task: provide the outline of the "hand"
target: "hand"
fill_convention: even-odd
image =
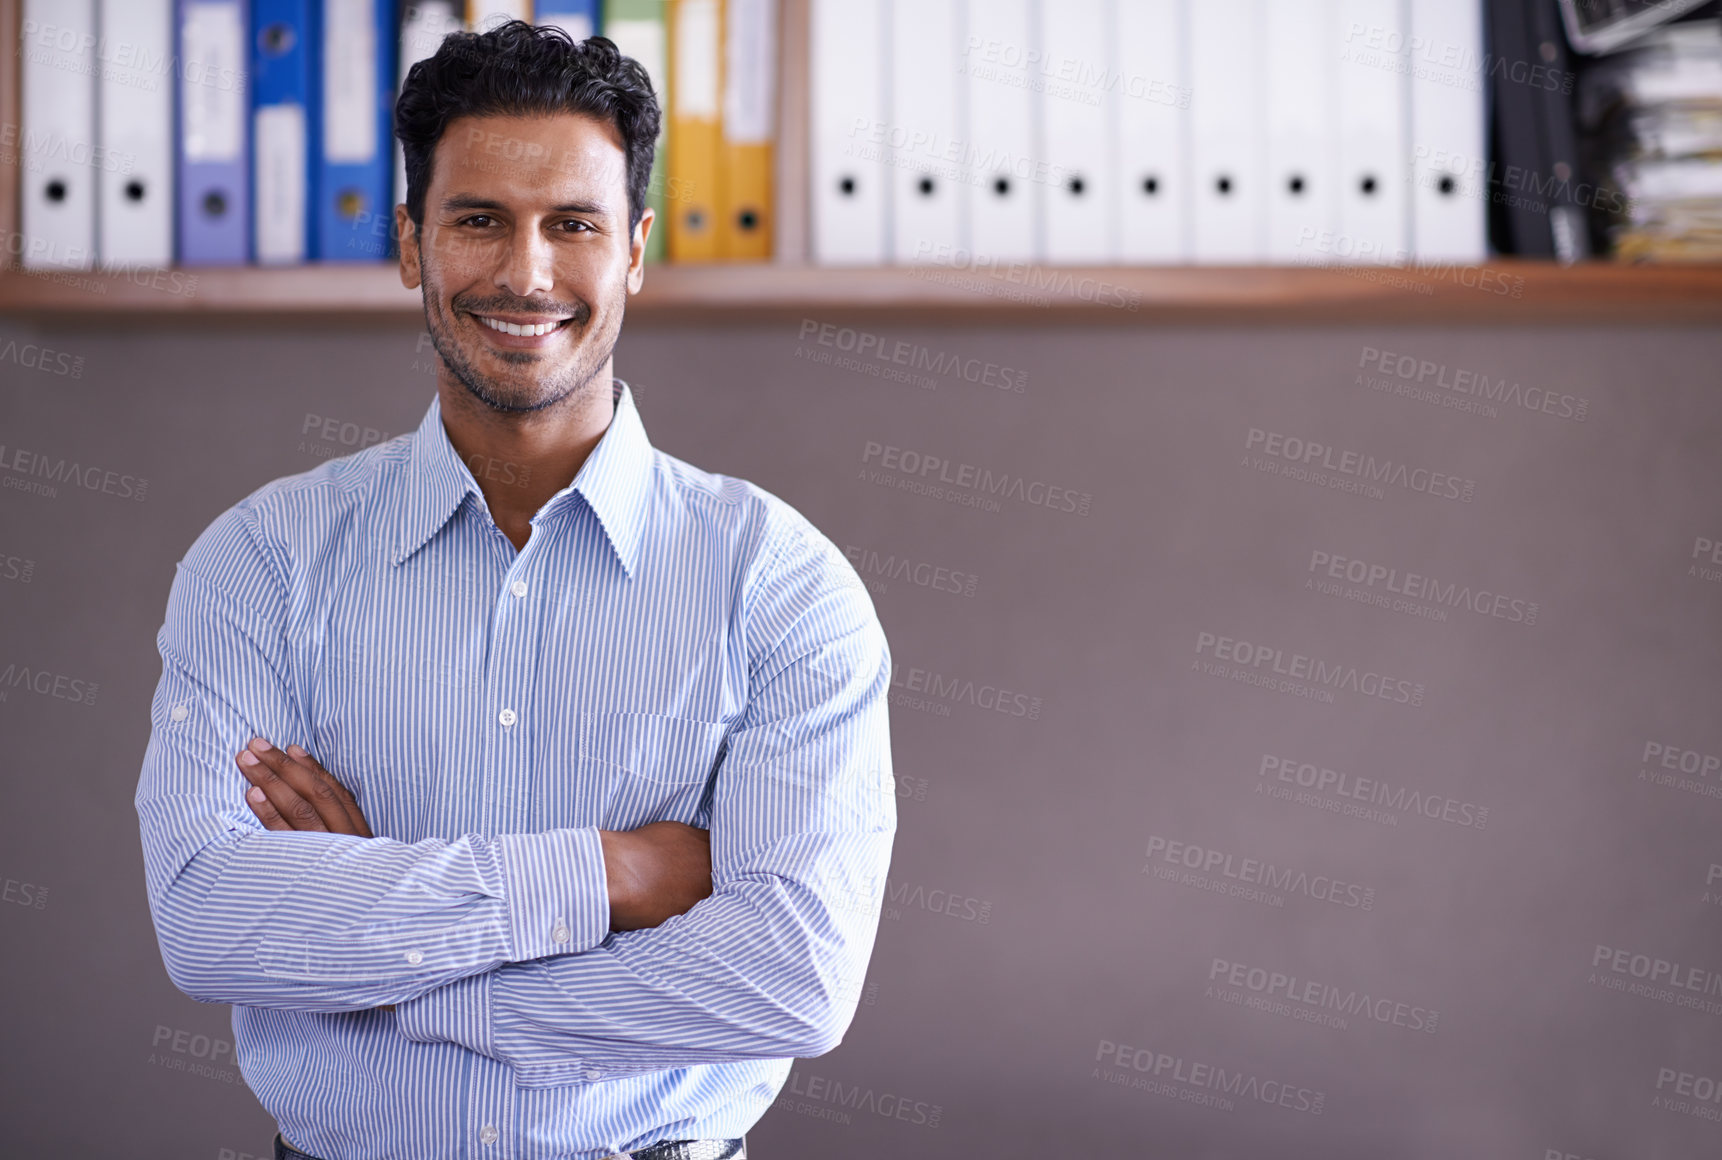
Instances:
[[[302,748],[293,744],[284,752],[275,748],[264,738],[253,738],[248,748],[235,758],[253,788],[247,791],[247,803],[266,828],[272,831],[308,831],[338,833],[370,838],[374,836],[353,795]]]
[[[290,745],[284,753],[262,738],[253,738],[247,750],[235,757],[241,769],[253,786],[247,793],[247,804],[270,831],[309,831],[343,833],[367,838],[374,837],[353,795],[300,746]],[[375,1010],[394,1011],[393,1003]]]
[[[611,929],[619,931],[655,927],[672,916],[684,913],[712,893],[709,831],[666,819],[648,824],[632,831],[600,831],[609,895]]]

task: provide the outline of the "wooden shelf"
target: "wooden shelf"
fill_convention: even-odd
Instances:
[[[1631,322],[1722,323],[1722,265],[1649,267],[1595,263],[1569,267],[1504,259],[1484,266],[1405,269],[1386,267],[1048,267],[1023,265],[980,272],[942,267],[828,268],[769,264],[649,267],[643,291],[629,303],[629,317],[645,320],[712,320],[855,317],[974,322],[1151,325],[1166,323],[1399,321],[1413,323]],[[420,296],[401,287],[394,265],[308,265],[282,269],[216,268],[121,274],[79,271],[0,272],[0,313],[59,322],[236,318],[302,320],[422,319]]]

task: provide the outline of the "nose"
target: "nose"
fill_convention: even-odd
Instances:
[[[550,291],[554,285],[552,244],[537,229],[520,229],[515,231],[503,260],[496,273],[495,284],[520,298],[526,298],[538,291]]]

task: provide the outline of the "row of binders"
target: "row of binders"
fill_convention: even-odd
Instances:
[[[1050,262],[1333,264],[1482,259],[1487,253],[1488,177],[1485,93],[1497,68],[1484,42],[1483,0],[812,0],[810,167],[814,257],[822,264]]]
[[[394,205],[405,200],[404,158],[393,139],[392,108],[410,66],[433,54],[446,34],[515,18],[563,28],[577,42],[600,31],[645,68],[666,111],[648,199],[657,216],[646,258],[685,261],[770,257],[772,227],[772,161],[775,102],[777,0],[239,0],[25,0],[19,41],[23,80],[19,142],[22,265],[28,268],[110,268],[381,261],[394,253]]]

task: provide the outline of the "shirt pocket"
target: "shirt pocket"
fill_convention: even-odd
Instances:
[[[605,828],[632,829],[652,821],[669,819],[706,827],[709,819],[708,787],[724,750],[727,724],[669,715],[627,711],[587,712],[580,717],[578,759],[583,775],[605,785]]]

